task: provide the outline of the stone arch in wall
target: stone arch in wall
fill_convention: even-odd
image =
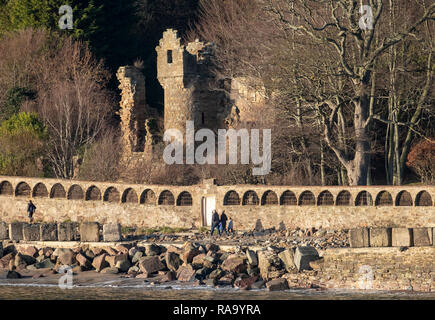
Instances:
[[[151,205],[155,205],[156,203],[156,197],[154,192],[151,189],[147,189],[143,191],[140,198],[140,203],[142,204]]]
[[[192,197],[190,193],[186,191],[182,191],[184,192],[181,192],[177,199],[177,206],[192,206],[192,201],[193,203]]]
[[[71,186],[68,191],[68,197],[66,197],[70,200],[84,200],[84,193],[82,187],[76,184],[75,184]]]
[[[367,191],[364,190],[364,191],[359,192],[355,200],[355,205],[358,206],[369,206],[373,205],[373,202],[371,194]]]
[[[120,202],[120,194],[118,190],[114,187],[110,187],[106,189],[106,190],[103,197],[103,201],[108,202]]]
[[[388,191],[382,190],[384,191],[379,192],[376,198],[375,205],[378,206],[393,206],[393,200],[391,195]]]
[[[412,196],[411,195],[408,191],[404,190],[402,191],[400,191],[396,197],[396,201],[395,202],[396,206],[412,206],[413,204]]]
[[[351,204],[351,194],[349,191],[345,190],[341,191],[340,191],[336,198],[336,206],[350,206]]]
[[[430,194],[427,191],[423,190],[424,191],[420,191],[416,196],[415,205],[418,206],[432,206],[432,198]]]
[[[158,203],[160,205],[174,205],[175,203],[173,194],[169,190],[165,190],[161,192],[159,196]]]
[[[261,199],[261,205],[278,205],[278,198],[275,192],[271,190],[267,190],[269,191],[264,192]]]
[[[244,193],[243,198],[242,205],[258,205],[259,203],[259,199],[256,192],[252,190],[249,190]]]
[[[332,194],[328,190],[324,190],[326,191],[323,191],[319,194],[317,202],[317,205],[322,206],[330,206],[334,205],[334,199]]]
[[[31,189],[29,185],[25,182],[21,182],[16,186],[15,191],[15,196],[20,197],[29,197],[31,193]]]
[[[315,197],[313,193],[311,191],[307,190],[303,192],[302,192],[300,196],[299,197],[298,205],[315,205]]]
[[[231,190],[227,192],[224,197],[224,201],[223,205],[240,205],[240,198],[237,192],[233,190]]]
[[[297,205],[297,200],[296,196],[293,191],[287,190],[283,192],[280,198],[280,205]]]
[[[131,188],[127,188],[123,193],[122,198],[122,203],[138,203],[138,198],[137,194],[135,190]]]
[[[86,194],[86,200],[89,201],[100,201],[101,199],[101,192],[99,188],[94,185],[93,185],[87,189]]]
[[[37,183],[34,187],[32,193],[32,197],[48,197],[48,191],[46,187],[43,183]]]
[[[57,183],[53,185],[50,192],[50,198],[66,198],[66,192],[64,188],[60,183]]]
[[[12,184],[8,181],[2,181],[0,184],[0,195],[8,195],[12,196],[13,194],[13,188]]]

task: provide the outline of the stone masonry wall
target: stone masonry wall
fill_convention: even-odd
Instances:
[[[319,254],[325,258],[313,264],[314,270],[286,276],[291,284],[295,286],[306,287],[312,285],[327,288],[341,289],[392,290],[435,291],[435,251],[435,247],[412,247],[402,252],[397,248],[327,249]]]
[[[219,212],[225,210],[228,216],[233,218],[235,228],[239,230],[250,230],[260,223],[265,228],[302,228],[319,227],[335,229],[351,229],[361,227],[435,227],[435,209],[433,205],[435,186],[379,186],[354,187],[336,186],[314,187],[242,185],[230,186],[218,186],[209,181],[199,185],[189,186],[141,185],[120,183],[80,181],[0,176],[0,220],[7,222],[26,220],[26,203],[31,197],[37,208],[35,219],[47,222],[80,221],[96,221],[102,223],[119,223],[125,226],[153,227],[164,226],[189,228],[203,226],[202,205],[203,197],[212,196],[216,197],[216,207]],[[371,205],[360,205],[363,199],[372,197]]]

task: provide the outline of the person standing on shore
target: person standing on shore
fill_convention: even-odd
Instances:
[[[220,217],[220,221],[221,225],[220,236],[224,230],[227,236],[228,234],[226,227],[227,219],[228,219],[225,213],[225,211],[222,211],[222,213]]]
[[[215,229],[216,227],[218,232],[219,234],[219,231],[218,226],[220,221],[219,220],[219,216],[216,210],[213,210],[213,212],[211,224],[211,235],[212,237]]]
[[[28,217],[30,222],[28,223],[32,224],[33,220],[33,215],[36,209],[36,207],[30,199],[27,207]]]

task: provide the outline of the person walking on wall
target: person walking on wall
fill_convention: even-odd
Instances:
[[[222,213],[220,217],[220,221],[221,225],[220,233],[221,235],[224,230],[227,236],[228,234],[226,227],[227,219],[228,219],[225,213],[225,211],[222,211]]]
[[[233,222],[231,217],[229,217],[228,226],[228,232],[232,234],[234,234],[233,226]]]
[[[217,227],[218,234],[219,232],[218,226],[220,221],[219,220],[219,216],[216,210],[213,210],[211,225],[211,236],[213,236],[214,231]]]
[[[27,207],[27,209],[28,217],[30,221],[30,224],[32,224],[33,220],[33,215],[36,209],[36,207],[30,199]]]

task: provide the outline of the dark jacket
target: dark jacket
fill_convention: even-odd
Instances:
[[[221,225],[225,225],[227,221],[227,217],[225,213],[222,213],[221,217],[220,218],[220,222],[223,224]]]
[[[27,212],[31,214],[33,214],[35,212],[36,208],[36,206],[32,203],[29,202],[28,205]]]
[[[214,214],[213,212],[212,219],[212,225],[216,225],[219,224],[219,216],[217,212],[215,212]]]

